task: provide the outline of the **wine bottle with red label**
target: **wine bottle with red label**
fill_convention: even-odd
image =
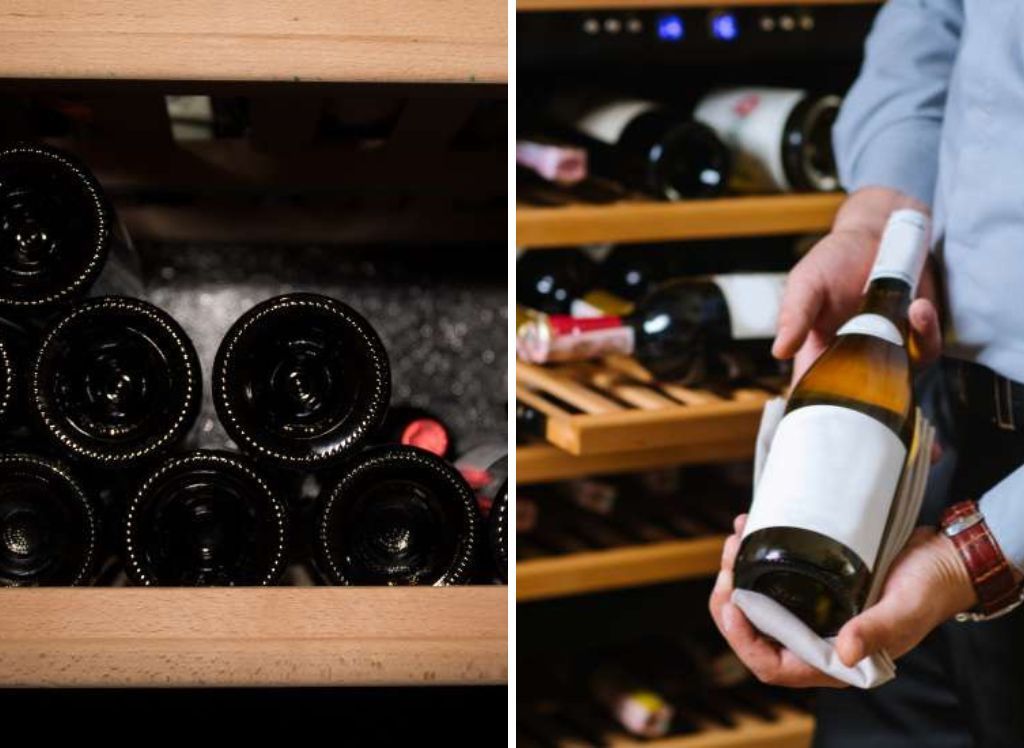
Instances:
[[[927,253],[928,217],[913,210],[893,212],[885,229],[859,312],[839,329],[836,339],[794,386],[784,414],[776,430],[755,493],[735,567],[735,586],[771,596],[822,636],[830,636],[863,609],[913,435],[915,409],[909,341],[908,311]]]
[[[517,335],[517,353],[520,359],[534,363],[591,359],[613,354],[632,355],[658,379],[694,382],[710,378],[737,378],[736,373],[724,368],[728,362],[718,354],[728,351],[744,351],[754,360],[770,362],[770,341],[774,337],[785,274],[736,274],[673,280],[659,286],[636,305],[629,315],[583,318],[561,315],[552,315],[521,326]]]

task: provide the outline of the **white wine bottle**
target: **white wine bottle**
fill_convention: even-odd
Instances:
[[[913,435],[915,414],[909,341],[908,311],[927,252],[928,219],[918,211],[902,210],[890,215],[859,313],[839,329],[836,339],[796,384],[775,434],[757,487],[735,567],[735,586],[766,594],[787,608],[820,635],[830,636],[863,608],[880,548],[889,524],[896,492]]]

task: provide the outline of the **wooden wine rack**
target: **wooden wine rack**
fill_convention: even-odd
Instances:
[[[736,715],[737,726],[730,728],[707,724],[699,733],[660,740],[642,741],[622,735],[610,736],[608,745],[612,748],[637,748],[641,746],[648,748],[810,748],[815,721],[810,715],[787,707],[777,707],[778,721],[768,722],[744,714]]]
[[[724,536],[704,537],[521,561],[516,564],[516,600],[525,601],[576,595],[707,576],[718,571]]]
[[[0,611],[0,686],[226,686],[450,684],[503,683],[507,678],[507,587],[413,588],[316,588],[216,589],[95,588],[3,590]]]
[[[546,440],[575,456],[590,456],[658,451],[657,459],[670,460],[670,449],[677,449],[678,462],[687,462],[687,449],[708,449],[707,445],[747,443],[752,447],[763,406],[774,394],[762,388],[742,388],[734,390],[727,397],[705,390],[652,380],[634,360],[616,357],[599,362],[584,362],[554,366],[541,366],[517,362],[517,399],[546,414]],[[560,402],[578,410],[571,413]]]
[[[721,198],[710,200],[673,202],[627,201],[609,205],[572,205],[557,207],[518,206],[516,211],[517,245],[531,249],[606,242],[648,242],[822,232],[827,230],[844,196],[840,194],[808,194]]]

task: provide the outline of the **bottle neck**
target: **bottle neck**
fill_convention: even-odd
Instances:
[[[904,281],[900,279],[887,277],[881,277],[870,281],[861,304],[860,314],[876,314],[884,317],[895,325],[905,340],[909,329],[909,319],[908,314],[909,306],[912,300],[913,289]]]

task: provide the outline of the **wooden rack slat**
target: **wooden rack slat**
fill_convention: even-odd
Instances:
[[[240,686],[501,683],[507,679],[507,587],[450,588],[328,588],[207,589],[77,588],[14,589],[0,591],[0,686]]]
[[[577,456],[549,444],[521,445],[516,448],[516,481],[518,485],[525,485],[597,475],[648,470],[676,465],[735,461],[753,458],[753,440],[745,439],[711,442],[697,442],[682,448],[676,446],[634,451],[621,451],[604,454]]]
[[[589,243],[663,241],[705,238],[718,238],[826,231],[844,196],[837,194],[809,194],[722,198],[710,200],[677,202],[626,201],[610,205],[576,205],[546,208],[519,205],[516,212],[517,244],[522,247],[540,248]]]
[[[257,3],[240,0],[179,0],[163,3],[142,0],[7,0],[0,11],[0,78],[138,80],[453,82],[505,82],[507,78],[507,4],[498,0],[405,0],[397,4],[364,0],[269,0]]]
[[[737,726],[733,728],[710,726],[698,733],[659,740],[641,741],[623,736],[613,738],[608,742],[611,748],[698,748],[808,748],[812,740],[814,721],[810,715],[787,707],[777,707],[779,718],[776,722],[768,722],[745,715],[737,715]]]
[[[720,536],[697,538],[522,561],[516,564],[516,586],[517,600],[523,601],[581,594],[709,575],[718,570],[724,537]]]
[[[537,11],[586,10],[608,8],[625,9],[703,7],[721,7],[722,3],[715,0],[517,0],[516,5],[517,11]],[[789,0],[783,3],[778,0],[732,0],[727,7],[747,7],[789,5],[787,6],[810,5],[877,5],[885,0]]]

